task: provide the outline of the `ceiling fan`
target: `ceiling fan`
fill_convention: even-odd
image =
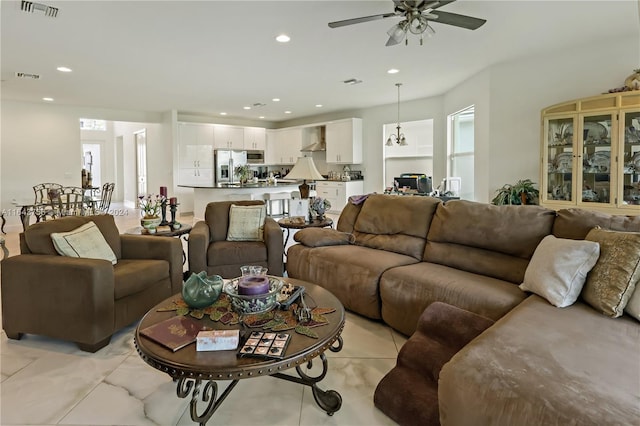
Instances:
[[[410,0],[393,0],[394,6],[394,12],[332,22],[327,25],[331,28],[334,28],[392,17],[402,17],[403,19],[397,24],[392,27],[387,33],[390,37],[385,46],[390,46],[398,44],[404,39],[406,44],[409,41],[405,39],[407,31],[421,36],[420,41],[422,45],[422,36],[425,32],[430,36],[435,33],[429,22],[434,22],[446,24],[468,29],[475,30],[484,24],[486,20],[468,16],[437,10],[435,10],[456,0],[442,1]]]

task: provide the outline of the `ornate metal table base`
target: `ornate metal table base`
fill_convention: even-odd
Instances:
[[[178,380],[177,387],[177,397],[186,398],[191,393],[190,414],[192,421],[204,426],[238,383],[238,379],[233,380],[218,398],[218,384],[213,380],[206,380],[200,396],[203,380],[183,377]],[[326,375],[328,371],[328,361],[324,352],[319,355],[322,362],[322,371],[318,376],[312,377],[303,372],[300,366],[295,367],[296,371],[300,377],[293,376],[281,373],[276,373],[270,376],[304,385],[311,387],[314,398],[319,407],[331,416],[341,408],[342,398],[340,394],[334,390],[323,391],[317,385]],[[343,345],[342,337],[338,336],[337,340],[328,348],[333,352],[339,352]],[[198,405],[200,401],[207,404],[203,412],[198,414]],[[311,369],[313,360],[309,360],[306,367]]]

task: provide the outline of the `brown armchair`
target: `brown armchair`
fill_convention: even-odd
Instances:
[[[20,244],[21,254],[2,260],[1,276],[2,322],[7,336],[12,339],[20,339],[24,333],[36,334],[75,342],[83,351],[94,352],[108,344],[113,333],[141,318],[151,307],[182,289],[182,247],[179,239],[128,235],[120,235],[112,215],[72,216],[34,224],[20,234]],[[90,221],[94,222],[115,254],[118,262],[114,265],[108,260],[68,257],[59,255],[56,251],[50,236],[53,232],[65,232],[75,229]]]
[[[232,278],[240,275],[240,265],[259,265],[268,268],[268,275],[282,276],[284,271],[283,256],[284,251],[282,230],[276,221],[270,217],[266,218],[264,228],[264,241],[226,241],[229,222],[229,211],[232,204],[244,206],[265,204],[263,201],[222,201],[208,203],[205,212],[205,220],[197,222],[189,234],[188,248],[189,268],[192,273],[206,271],[208,275],[216,274],[226,278]]]

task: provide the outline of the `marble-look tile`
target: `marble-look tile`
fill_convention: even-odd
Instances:
[[[384,359],[330,358],[328,362],[328,374],[317,386],[324,391],[333,390],[337,391],[342,397],[342,407],[332,416],[327,415],[315,402],[311,388],[305,387],[301,416],[300,425],[347,425],[351,426],[368,425],[395,425],[396,423],[390,419],[375,407],[373,401],[373,396],[376,386],[385,374],[395,366],[395,360]],[[317,376],[321,371],[321,363],[316,362],[308,374]]]
[[[406,342],[409,338],[403,334],[398,332],[397,331],[392,329],[392,331],[391,329],[392,337],[396,346],[398,353],[402,347]]]
[[[113,370],[124,361],[125,356],[116,356],[105,359],[75,356],[65,354],[51,353],[34,361],[1,383],[1,405],[0,424],[43,424],[56,423],[61,419],[80,401],[88,394]]]
[[[13,354],[0,353],[0,375],[1,379],[0,382],[3,381],[17,372],[24,368],[32,362],[38,358],[26,356]]]
[[[343,343],[342,351],[335,353],[328,351],[326,353],[328,357],[335,357],[374,358],[396,358],[398,352],[391,334],[391,329],[387,326],[380,322],[375,322],[347,311],[344,329],[342,333]]]

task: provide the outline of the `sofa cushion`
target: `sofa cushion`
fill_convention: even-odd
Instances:
[[[621,231],[625,231],[640,232],[640,216],[635,216],[613,215],[584,209],[573,208],[569,209],[562,209],[557,212],[557,217],[553,225],[553,234],[559,238],[584,239],[591,229],[597,226],[606,229]]]
[[[294,240],[309,247],[317,247],[331,245],[346,245],[354,242],[354,236],[351,234],[331,229],[319,228],[308,228],[297,231],[294,235]]]
[[[586,239],[598,243],[601,251],[600,258],[588,276],[582,294],[584,300],[596,309],[606,315],[617,317],[621,315],[640,278],[640,233],[611,231],[595,228],[587,234]]]
[[[56,251],[61,255],[69,257],[99,259],[106,260],[114,264],[118,263],[115,255],[103,236],[93,221],[91,221],[71,231],[59,233],[52,233],[51,236]]]
[[[252,264],[258,262],[266,262],[268,257],[267,250],[267,246],[262,242],[257,242],[245,241],[241,242],[227,241],[218,241],[209,245],[207,252],[207,266],[232,265],[237,264],[240,258],[243,264]],[[241,275],[238,268],[237,276]]]
[[[364,316],[375,319],[381,319],[380,305],[379,282],[382,273],[391,268],[418,262],[413,257],[391,252],[353,245],[343,245],[312,248],[297,244],[290,247],[288,253],[287,271],[289,277],[300,279],[322,286],[336,296],[346,308]]]
[[[519,284],[523,281],[525,271],[529,260],[540,242],[545,236],[550,234],[555,217],[555,211],[537,206],[498,206],[462,200],[454,200],[439,205],[430,227],[423,259],[429,262],[437,263]]]
[[[112,215],[97,215],[93,216],[70,216],[36,223],[28,227],[23,233],[25,246],[28,248],[29,253],[37,254],[58,255],[51,238],[51,234],[71,231],[91,221],[94,222],[111,248],[117,259],[122,258],[120,235]]]
[[[114,267],[114,273],[115,299],[117,300],[145,290],[155,285],[161,280],[169,278],[169,264],[166,260],[146,259],[122,259]]]
[[[437,206],[442,203],[437,198],[429,197],[415,197],[372,194],[364,202],[355,222],[354,227],[355,244],[371,248],[379,249],[411,256],[419,260],[422,256],[430,223]]]
[[[395,329],[410,336],[415,330],[418,319],[426,307],[437,300],[494,320],[499,319],[526,298],[527,294],[511,283],[501,280],[456,269],[442,265],[424,262],[388,269],[380,278],[380,295],[382,303],[382,317],[385,322]]]
[[[637,424],[640,413],[640,363],[637,358],[640,351],[640,325],[630,317],[608,318],[581,301],[560,310],[536,295],[532,295],[455,355],[441,370],[438,394],[441,421],[443,425],[626,425]]]
[[[600,252],[600,246],[592,241],[561,239],[549,234],[542,241],[537,248],[526,270],[524,281],[519,287],[523,290],[532,292],[544,298],[556,307],[565,307],[574,303],[579,296],[589,273],[598,260]]]

